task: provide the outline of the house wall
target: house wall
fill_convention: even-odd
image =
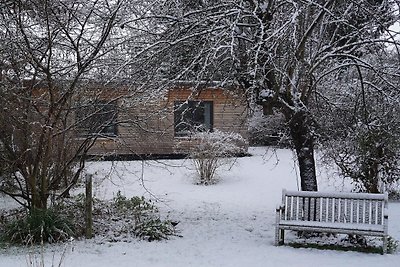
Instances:
[[[176,101],[194,100],[211,101],[213,102],[213,130],[217,129],[226,132],[234,132],[239,133],[246,138],[248,137],[246,119],[247,111],[245,99],[243,96],[235,95],[231,92],[226,90],[213,88],[201,90],[199,93],[195,94],[188,88],[178,88],[168,92],[168,99],[169,105],[173,107],[173,102]],[[196,141],[189,137],[173,137],[174,153],[187,153],[190,149],[190,148]],[[173,122],[173,108],[171,112]],[[173,126],[172,128],[172,136],[173,134]]]
[[[237,132],[247,139],[246,111],[247,113],[246,105],[243,97],[232,94],[225,90],[219,89],[204,89],[195,94],[187,87],[180,87],[168,91],[164,97],[159,101],[145,101],[129,99],[125,100],[122,98],[117,101],[120,108],[118,115],[118,135],[115,137],[99,138],[89,152],[90,155],[147,155],[152,154],[159,155],[186,154],[194,141],[189,137],[174,137],[174,101],[198,100],[209,101],[213,101],[213,129]]]

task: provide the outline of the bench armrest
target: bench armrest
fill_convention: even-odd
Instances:
[[[276,224],[278,225],[282,217],[282,216],[285,212],[285,205],[281,204],[283,205],[277,205],[276,210]]]
[[[384,219],[388,219],[389,215],[388,216],[388,212],[386,209],[384,212]]]
[[[281,204],[282,205],[277,205],[276,208],[276,212],[284,211],[285,209],[285,205]]]

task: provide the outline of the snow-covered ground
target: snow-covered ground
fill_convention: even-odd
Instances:
[[[280,201],[282,188],[297,189],[297,175],[292,152],[288,150],[277,150],[275,155],[271,150],[267,154],[265,148],[251,148],[252,157],[240,158],[231,171],[226,171],[221,174],[219,183],[211,186],[200,186],[193,183],[193,173],[189,161],[173,160],[154,162],[115,162],[94,162],[89,164],[88,171],[95,174],[96,181],[94,191],[95,196],[99,198],[112,198],[118,190],[128,197],[135,195],[143,195],[157,199],[157,204],[163,215],[180,222],[177,227],[182,237],[173,237],[169,240],[160,242],[135,241],[130,243],[107,243],[98,238],[81,241],[74,241],[69,244],[44,247],[45,266],[57,266],[63,250],[65,254],[62,267],[79,266],[91,267],[112,266],[159,267],[218,266],[256,267],[261,266],[339,266],[388,267],[400,266],[400,253],[386,255],[305,248],[293,248],[288,246],[274,247],[274,233],[275,207]],[[30,253],[30,248],[9,248],[0,250],[0,266],[27,266],[26,259],[30,256],[40,261],[40,256]],[[349,191],[348,183],[335,179],[333,173],[322,168],[319,172],[319,187],[321,191]],[[389,234],[400,241],[400,203],[389,203]],[[0,207],[5,205],[5,200],[0,200]]]

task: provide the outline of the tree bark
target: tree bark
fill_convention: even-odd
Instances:
[[[301,181],[301,191],[317,191],[318,189],[316,175],[314,155],[314,139],[312,135],[311,122],[309,119],[308,113],[305,111],[298,111],[290,114],[287,118],[291,136],[297,156],[299,166]]]

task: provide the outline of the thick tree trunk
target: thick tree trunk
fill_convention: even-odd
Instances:
[[[307,112],[303,111],[299,111],[289,115],[287,118],[290,130],[290,132],[297,156],[299,166],[301,181],[301,191],[318,191],[317,183],[315,166],[314,153],[314,140],[312,135],[310,121],[309,121]]]
[[[362,178],[364,186],[365,186],[366,192],[371,193],[381,193],[379,189],[379,164],[377,159],[369,159],[365,161],[365,165],[363,169],[362,173],[364,177]]]
[[[47,208],[47,195],[42,194],[42,192],[38,192],[37,190],[33,191],[32,192],[32,200],[31,205],[29,208],[33,209],[37,209],[46,210]]]

